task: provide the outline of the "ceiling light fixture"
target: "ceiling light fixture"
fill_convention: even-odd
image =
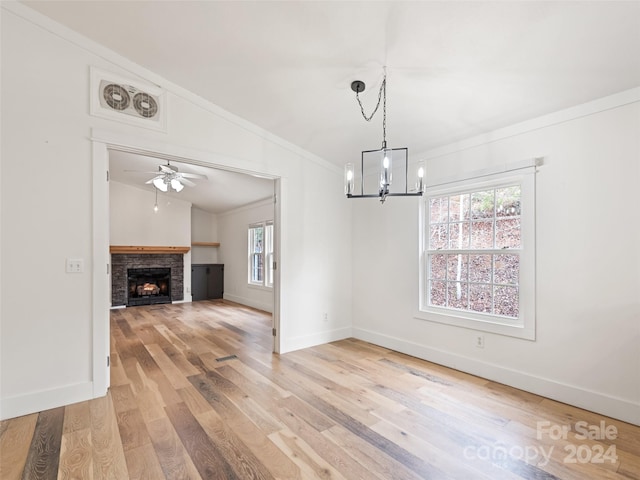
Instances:
[[[140,172],[134,170],[130,172],[145,173],[153,173],[157,176],[146,181],[145,184],[153,184],[156,188],[165,193],[172,189],[177,193],[181,192],[185,186],[195,187],[197,184],[189,179],[207,179],[206,175],[195,173],[179,172],[178,168],[168,163],[165,165],[158,165],[158,172]]]
[[[157,177],[151,181],[155,187],[163,192],[167,192],[170,187],[177,192],[180,192],[184,187],[180,180],[172,174],[165,174],[162,176]]]
[[[163,192],[167,192],[168,190],[168,184],[165,180],[165,178],[155,178],[152,183],[155,187]]]
[[[179,192],[184,188],[184,184],[183,186],[178,179],[174,178],[172,178],[170,182],[171,187],[177,192]]]
[[[378,95],[378,102],[370,116],[366,116],[359,94],[365,90],[365,83],[359,80],[351,82],[351,88],[355,93],[363,118],[367,121],[371,120],[382,103],[383,107],[383,135],[381,149],[375,150],[362,151],[359,177],[353,163],[346,164],[344,182],[346,198],[379,198],[383,204],[388,196],[422,196],[424,189],[424,176],[425,170],[423,161],[418,163],[415,174],[415,191],[409,192],[408,163],[408,148],[387,148],[386,135],[386,67]],[[376,162],[379,166],[379,175],[376,187],[378,193],[366,193],[365,184],[366,176],[376,176],[371,172],[372,167],[365,169],[365,165],[373,165],[374,169]],[[404,177],[404,190],[398,188],[391,190],[394,170],[397,176]],[[360,192],[356,194],[356,182],[359,182]]]

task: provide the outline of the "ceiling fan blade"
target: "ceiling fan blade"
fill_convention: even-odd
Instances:
[[[179,175],[183,178],[192,178],[205,179],[209,178],[207,176],[202,174],[186,173],[179,173]]]
[[[159,165],[158,167],[160,172],[168,173],[170,174],[175,173],[178,171],[177,167],[172,166],[168,164],[166,165]]]
[[[187,186],[193,187],[197,185],[193,182],[185,178],[181,177],[180,179],[179,177],[179,182]]]
[[[153,174],[158,174],[158,171],[148,171],[130,170],[123,170],[123,172],[128,173],[136,173]]]

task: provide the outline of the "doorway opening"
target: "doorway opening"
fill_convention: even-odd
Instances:
[[[250,211],[256,204],[269,205],[271,219],[263,218],[273,222],[276,241],[274,259],[279,257],[280,233],[279,225],[280,205],[275,200],[280,188],[280,178],[259,172],[237,171],[184,155],[162,153],[164,146],[156,149],[132,148],[130,143],[125,146],[116,142],[102,142],[94,140],[94,264],[107,263],[107,279],[101,269],[94,269],[94,382],[96,390],[106,392],[109,382],[109,368],[103,369],[100,358],[109,355],[109,314],[111,306],[112,276],[110,246],[115,244],[128,245],[145,242],[149,244],[166,244],[175,243],[170,241],[154,242],[148,239],[134,242],[124,242],[122,238],[114,238],[112,230],[120,228],[114,224],[111,209],[114,200],[111,186],[117,184],[120,190],[115,195],[125,190],[142,197],[153,197],[159,210],[164,208],[168,215],[172,207],[181,202],[191,203],[196,210],[220,217],[232,217],[234,213]],[[196,245],[189,245],[190,251],[185,256],[185,302],[191,301],[192,288],[191,273],[192,257],[200,250],[198,254],[213,257],[211,263],[225,263],[224,270],[226,276],[232,264],[223,245],[239,244],[246,236],[246,230],[242,239],[224,243],[213,237],[201,239],[187,235]],[[202,193],[212,189],[211,181],[217,182],[224,194],[224,185],[240,197],[233,201],[242,202],[243,180],[245,184],[244,191],[254,192],[256,180],[269,186],[269,194],[267,198],[256,200],[245,194],[249,201],[230,207],[227,202],[227,210],[222,212],[202,202],[207,195],[182,195],[190,191]],[[168,164],[185,172],[194,172],[207,176],[206,184],[196,179],[196,186],[184,188],[181,192],[158,192],[148,182],[161,164]],[[279,272],[276,273],[270,295],[274,336],[272,349],[276,354],[279,350]],[[162,293],[153,287],[154,282],[144,282],[141,286],[136,284],[134,290],[136,294],[140,289],[139,302],[146,302]],[[247,271],[246,255],[242,265],[234,258],[234,270]],[[146,213],[153,212],[154,205],[148,203],[139,207],[145,209]],[[182,227],[177,223],[168,223],[168,229],[174,231]],[[212,253],[212,249],[217,250],[217,260]],[[171,296],[169,301],[175,302],[176,297]],[[129,175],[129,180],[123,179],[125,174]],[[234,195],[226,195],[227,200]],[[150,284],[147,290],[144,283]],[[195,257],[196,262],[202,261]],[[230,301],[237,301],[235,297]]]

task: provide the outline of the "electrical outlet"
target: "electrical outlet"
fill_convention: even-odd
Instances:
[[[67,259],[66,262],[66,273],[83,273],[84,271],[84,264],[83,259]]]
[[[485,341],[484,336],[484,335],[479,334],[475,336],[475,346],[478,348],[484,348]]]
[[[326,312],[324,312],[323,317],[323,319],[325,322],[328,321],[328,313]]]

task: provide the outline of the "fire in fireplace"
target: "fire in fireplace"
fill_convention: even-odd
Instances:
[[[165,303],[171,303],[171,290],[170,286],[171,276],[171,268],[135,268],[127,270],[128,284],[128,293],[127,306],[145,305]]]

